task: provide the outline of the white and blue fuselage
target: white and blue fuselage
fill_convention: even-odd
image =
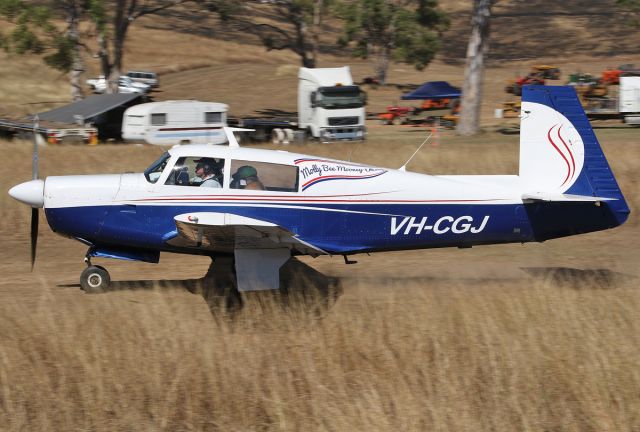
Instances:
[[[13,189],[13,196],[36,207],[43,205],[49,225],[56,232],[82,241],[90,246],[89,255],[157,262],[161,251],[217,256],[233,253],[241,261],[245,250],[286,250],[285,255],[352,254],[381,251],[539,241],[615,227],[625,222],[630,211],[572,88],[539,86],[526,89],[523,101],[520,175],[489,175],[433,176],[279,151],[205,145],[176,146],[141,174],[48,177],[44,183],[26,183]],[[219,188],[204,187],[186,179],[202,160],[215,161]],[[261,189],[253,189],[238,173],[251,171],[259,177]],[[262,252],[266,260],[274,253]],[[23,187],[22,198],[15,190]]]

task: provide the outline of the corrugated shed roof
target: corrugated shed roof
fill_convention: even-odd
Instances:
[[[103,113],[111,110],[142,96],[142,94],[113,94],[93,95],[81,100],[46,112],[38,113],[39,119],[64,123],[76,123],[77,116],[82,116],[83,121],[89,121],[95,117]]]

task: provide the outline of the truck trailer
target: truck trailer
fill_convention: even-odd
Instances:
[[[581,98],[586,113],[590,119],[614,119],[619,118],[625,123],[636,126],[640,124],[640,76],[620,76],[618,85],[600,85],[583,89],[578,86],[577,91]]]

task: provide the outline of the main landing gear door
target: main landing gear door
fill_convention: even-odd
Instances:
[[[290,257],[290,250],[287,248],[278,248],[274,249],[234,249],[235,262],[238,290],[243,291],[272,290],[279,289],[280,273],[280,268]]]

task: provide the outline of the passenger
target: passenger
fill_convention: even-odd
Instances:
[[[249,190],[265,190],[265,187],[259,179],[255,168],[251,166],[241,166],[236,172],[233,176],[234,182],[233,180],[232,188],[237,188]]]
[[[216,162],[216,160],[212,158],[201,158],[193,161],[197,163],[195,171],[197,177],[192,184],[202,187],[221,188],[222,186],[222,168],[220,163]]]

